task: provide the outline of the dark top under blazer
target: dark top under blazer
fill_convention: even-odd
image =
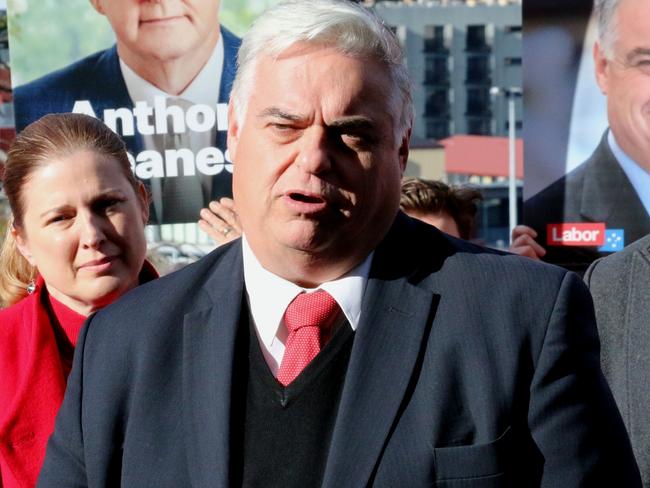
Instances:
[[[593,296],[602,348],[601,362],[604,373],[610,385],[628,431],[645,487],[650,488],[650,387],[650,301],[648,295],[650,288],[650,234],[612,256],[595,261],[584,276]]]
[[[544,260],[584,271],[592,261],[610,253],[602,253],[593,248],[546,246],[546,224],[566,222],[604,222],[607,228],[625,228],[625,242],[630,243],[637,240],[650,232],[650,218],[631,183],[609,147],[606,131],[594,152],[584,163],[524,203],[524,221],[538,232],[538,241],[548,250]]]
[[[399,214],[390,232],[375,251],[333,433],[322,486],[326,488],[409,486],[517,487],[640,486],[639,475],[625,430],[599,366],[599,345],[589,291],[575,274],[521,257],[497,254],[445,235],[433,227]],[[178,272],[136,289],[95,315],[84,328],[77,347],[74,366],[38,486],[42,488],[68,486],[113,487],[229,487],[230,406],[234,339],[245,304],[241,242],[237,240]]]

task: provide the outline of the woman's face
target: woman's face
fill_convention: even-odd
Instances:
[[[145,257],[146,247],[144,228],[148,215],[144,188],[135,191],[117,162],[86,149],[68,156],[46,162],[32,173],[22,191],[22,202],[25,209],[22,226],[14,230],[19,250],[28,261],[37,268],[52,296],[77,312],[87,314],[110,303],[122,294],[137,285],[139,272]]]

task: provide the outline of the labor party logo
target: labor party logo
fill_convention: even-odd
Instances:
[[[553,224],[547,224],[547,246],[590,246],[597,247],[604,246],[606,241],[606,228],[604,223],[557,223]]]
[[[621,250],[625,245],[625,236],[624,229],[606,229],[605,234],[605,242],[598,250],[602,252],[615,252]]]

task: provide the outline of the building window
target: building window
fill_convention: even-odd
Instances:
[[[466,115],[491,115],[491,99],[488,87],[481,87],[477,88],[467,88],[467,100]]]
[[[523,128],[523,124],[521,120],[516,120],[515,125],[515,130],[520,130]],[[506,120],[504,124],[504,127],[506,131],[508,131],[510,127],[509,121]]]
[[[424,35],[424,51],[430,53],[440,53],[447,52],[448,50],[445,44],[444,33],[444,25],[437,25],[435,26],[425,26]]]
[[[437,89],[430,92],[427,97],[425,108],[425,116],[437,116],[449,114],[450,105],[449,98],[449,93],[447,89]]]
[[[427,138],[439,140],[447,137],[450,135],[449,124],[449,120],[444,118],[438,119],[428,119],[426,122],[426,136]]]
[[[488,55],[468,55],[466,58],[467,65],[466,78],[466,83],[470,84],[491,85],[490,66],[490,59]]]
[[[466,50],[470,52],[474,51],[482,51],[489,50],[489,47],[486,41],[486,25],[469,25],[467,28],[466,46]]]
[[[506,57],[504,60],[504,64],[507,66],[521,66],[522,64],[522,58],[520,57]]]
[[[425,84],[434,85],[449,85],[449,79],[448,56],[429,56],[425,58]]]
[[[466,121],[467,123],[467,133],[471,135],[491,135],[491,117],[467,117]]]

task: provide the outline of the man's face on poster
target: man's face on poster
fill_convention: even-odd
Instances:
[[[600,87],[607,97],[607,107],[609,124],[617,141],[623,150],[638,163],[650,169],[650,3],[646,0],[621,0],[614,21],[615,34],[610,56],[606,58],[597,45],[594,49],[597,81]]]
[[[194,53],[204,46],[214,46],[219,35],[218,15],[220,0],[167,0],[153,1],[131,0],[90,0],[99,13],[106,16],[116,35],[119,53],[122,58],[127,58],[132,62],[139,63],[172,61]]]

